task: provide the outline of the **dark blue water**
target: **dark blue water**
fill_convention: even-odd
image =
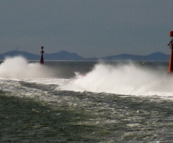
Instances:
[[[112,142],[172,142],[173,138],[173,95],[172,97],[173,90],[169,87],[162,83],[163,80],[158,80],[155,82],[148,82],[147,76],[151,74],[153,78],[153,72],[159,75],[165,74],[163,78],[167,77],[167,62],[162,62],[158,63],[154,62],[147,62],[144,66],[141,62],[135,63],[135,68],[128,63],[112,62],[106,62],[100,68],[95,67],[96,62],[62,62],[47,62],[46,66],[53,71],[55,77],[35,78],[6,78],[2,77],[0,80],[0,142],[37,142],[51,142],[55,143],[64,142],[74,143],[89,142],[104,142],[102,143]],[[112,82],[122,75],[120,73],[127,73],[128,70],[134,80],[129,80],[129,76],[120,77],[122,82]],[[83,73],[87,73],[87,75],[74,78],[75,74],[74,72]],[[134,78],[139,72],[145,78],[137,79]],[[101,75],[96,81],[92,78],[94,74]],[[141,69],[136,73],[131,72],[135,69]],[[122,69],[121,65],[129,65],[124,67]],[[133,87],[128,87],[130,82]],[[108,81],[113,83],[104,83]],[[143,85],[146,81],[148,84]],[[116,77],[108,77],[110,76],[118,76]],[[116,86],[112,86],[112,84],[116,84]],[[108,76],[107,72],[111,73]],[[159,82],[163,85],[161,87]]]

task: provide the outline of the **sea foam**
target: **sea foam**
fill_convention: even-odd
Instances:
[[[17,57],[7,57],[0,65],[0,77],[3,78],[32,78],[53,77],[53,72],[47,67],[38,63],[28,63],[28,62],[24,57],[20,56],[15,56]]]
[[[82,91],[99,92],[104,92],[117,94],[130,95],[158,95],[158,94],[163,96],[166,95],[172,95],[173,91],[173,79],[170,77],[168,77],[166,71],[165,72],[156,70],[152,68],[143,68],[143,67],[131,62],[130,62],[126,64],[120,64],[117,66],[106,64],[101,63],[96,65],[95,66],[92,71],[88,73],[84,76],[80,76],[70,81],[69,83],[62,86],[61,89],[66,90]]]

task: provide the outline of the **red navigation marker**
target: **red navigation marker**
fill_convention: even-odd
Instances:
[[[42,45],[41,47],[41,51],[40,54],[41,52],[40,64],[44,64],[44,59],[43,55],[44,53],[44,49],[43,51],[44,47]]]
[[[169,46],[171,50],[170,54],[170,58],[168,68],[168,72],[169,74],[173,72],[173,31],[170,31],[170,34],[171,40],[168,45]]]

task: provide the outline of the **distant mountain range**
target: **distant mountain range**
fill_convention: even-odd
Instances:
[[[169,59],[169,55],[160,52],[156,52],[148,55],[142,55],[124,54],[116,55],[104,57],[86,58],[83,57],[75,53],[71,53],[66,51],[62,51],[58,52],[50,54],[44,54],[44,59],[47,60],[95,60],[93,61],[98,60],[130,60],[147,61],[168,61]],[[19,56],[19,55],[24,57],[28,60],[38,60],[40,59],[40,55],[38,55],[30,53],[24,51],[20,51],[14,50],[15,51],[11,51],[1,54],[0,55],[0,60],[4,60],[5,58],[11,56],[9,57]]]
[[[60,51],[60,52],[49,54],[44,54],[44,59],[47,60],[84,60],[84,58],[75,53],[71,53],[66,51]],[[5,52],[7,53],[0,54],[0,60],[4,60],[6,56],[7,57],[22,56],[26,58],[28,60],[40,60],[40,55],[38,55],[30,53],[24,51],[12,50],[14,51]]]

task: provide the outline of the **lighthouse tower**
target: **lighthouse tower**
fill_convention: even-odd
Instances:
[[[44,49],[43,51],[44,47],[42,45],[41,47],[41,51],[40,54],[41,52],[40,64],[44,64],[44,59],[43,55],[44,53]]]

